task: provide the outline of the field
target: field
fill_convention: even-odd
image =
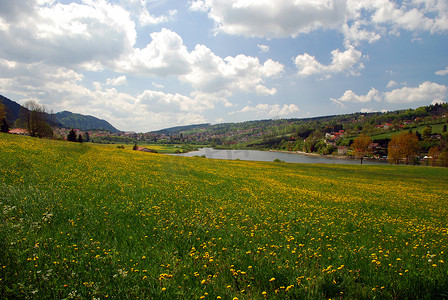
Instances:
[[[435,133],[442,133],[444,125],[448,125],[448,124],[434,124],[432,125],[425,125],[412,128],[412,132],[419,132],[420,134],[424,131],[422,130],[428,126],[429,126],[433,129],[430,131],[434,134]],[[397,135],[401,133],[401,131],[394,131],[392,132],[388,132],[381,134],[376,135],[372,135],[371,138],[372,140],[379,139],[384,139],[389,138],[389,140],[392,136]],[[406,129],[407,132],[410,129]]]
[[[288,299],[368,298],[391,299],[422,298],[431,299],[448,298],[448,169],[423,167],[347,165],[315,165],[214,160],[153,154],[96,145],[37,139],[0,134],[0,298],[65,299]]]
[[[186,152],[195,150],[197,148],[195,148],[191,146],[171,144],[159,144],[143,143],[139,143],[138,146],[140,147],[144,147],[153,150],[157,151],[157,153],[169,154],[173,154],[177,152],[182,152],[186,151]],[[109,147],[116,148],[120,146],[124,147],[124,149],[128,150],[132,150],[134,146],[133,144],[100,144],[103,146]],[[203,147],[201,146],[194,146],[197,147]]]

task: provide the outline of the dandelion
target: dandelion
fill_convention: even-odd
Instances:
[[[273,277],[268,281],[271,282],[275,281],[275,278]]]

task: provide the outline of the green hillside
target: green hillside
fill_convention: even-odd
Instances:
[[[108,130],[112,132],[117,132],[119,131],[108,122],[104,120],[91,116],[73,113],[66,111],[62,111],[64,112],[59,112],[55,114],[56,119],[61,123],[63,127],[70,128],[76,128],[82,130],[91,130],[95,129],[102,130]]]
[[[316,165],[215,160],[154,154],[102,146],[0,134],[0,299],[108,299],[324,299],[335,298],[358,299],[443,299],[448,293],[448,227],[448,169],[398,166]]]

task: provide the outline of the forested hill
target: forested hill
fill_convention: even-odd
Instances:
[[[2,103],[6,108],[6,119],[7,123],[12,125],[18,119],[21,106],[17,103],[1,95],[0,96],[0,103]]]
[[[158,134],[168,134],[166,135],[176,134],[176,135],[180,133],[181,132],[196,130],[197,130],[209,127],[210,125],[210,123],[207,123],[203,124],[197,124],[193,125],[179,126],[162,129],[163,130],[154,131],[151,133]]]
[[[112,132],[119,132],[119,130],[106,121],[92,116],[73,113],[66,111],[62,111],[64,112],[59,112],[55,114],[57,121],[61,123],[63,127],[70,128],[76,128],[82,130],[90,130],[95,129],[108,130]]]

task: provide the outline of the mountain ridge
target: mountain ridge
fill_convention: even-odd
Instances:
[[[90,115],[86,115],[75,113],[68,111],[63,111],[55,114],[56,119],[66,128],[76,128],[82,130],[108,130],[115,133],[121,131],[117,129],[107,121]]]

